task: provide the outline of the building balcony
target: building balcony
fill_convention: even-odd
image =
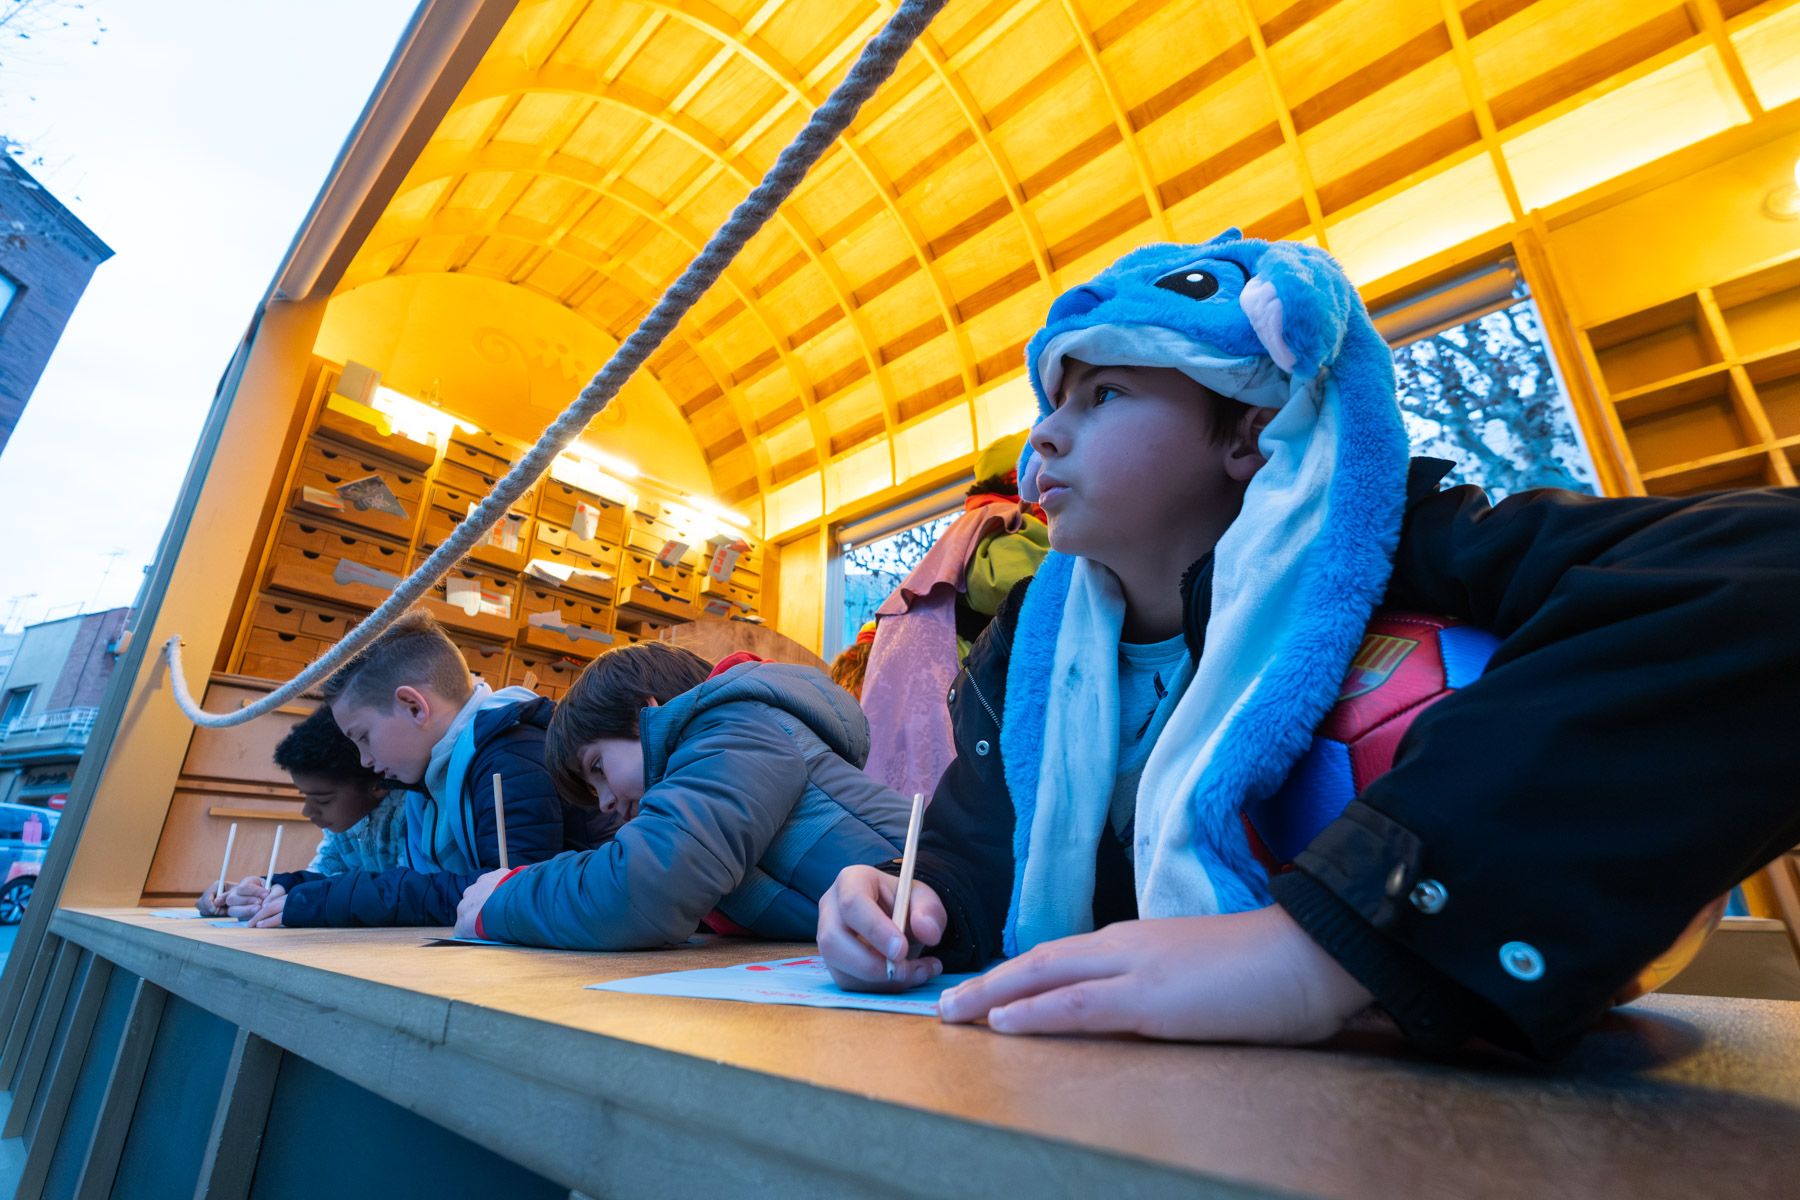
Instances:
[[[55,710],[10,722],[0,728],[0,768],[12,768],[34,763],[79,757],[85,748],[98,713],[95,706]]]

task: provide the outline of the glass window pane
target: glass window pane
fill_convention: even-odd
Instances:
[[[852,645],[862,625],[873,617],[877,608],[918,564],[960,512],[960,508],[923,523],[866,543],[846,547],[842,555],[844,599],[840,646]]]
[[[1508,306],[1393,349],[1403,417],[1414,454],[1451,459],[1458,464],[1450,480],[1482,486],[1493,499],[1535,487],[1557,487],[1590,493],[1596,490],[1596,474],[1543,336],[1542,325],[1532,300],[1524,296]]]

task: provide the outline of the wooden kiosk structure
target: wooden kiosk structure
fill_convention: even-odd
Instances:
[[[910,1194],[1023,1189],[1064,1194],[1785,1191],[1800,1174],[1800,1005],[1775,1000],[1650,996],[1547,1078],[1482,1061],[1421,1064],[1376,1031],[1348,1038],[1342,1054],[1088,1042],[1017,1042],[910,1018],[627,997],[582,990],[605,978],[770,955],[769,947],[597,956],[423,945],[419,931],[252,933],[147,917],[140,907],[188,900],[214,872],[230,821],[250,862],[286,823],[285,868],[311,854],[297,800],[269,765],[269,749],[305,705],[228,732],[195,732],[170,703],[159,645],[178,633],[216,711],[266,691],[328,645],[448,532],[589,376],[803,121],[892,5],[820,0],[425,0],[230,360],[0,992],[0,1172],[22,1195],[292,1195],[320,1187],[405,1194]],[[1329,247],[1396,332],[1444,326],[1491,302],[1494,272],[1529,290],[1604,489],[1665,493],[1794,481],[1800,458],[1800,1],[1746,0],[954,0],[848,134],[607,413],[429,602],[484,677],[556,693],[593,653],[697,619],[751,620],[821,652],[836,529],[962,479],[980,445],[1027,422],[1020,350],[1051,297],[1139,241],[1207,238],[1228,224]],[[360,508],[337,489],[372,476],[397,502]],[[703,555],[734,542],[735,569],[715,577]]]

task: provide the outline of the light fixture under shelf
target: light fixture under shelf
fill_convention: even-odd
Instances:
[[[1793,179],[1771,190],[1765,198],[1764,209],[1768,216],[1778,220],[1800,220],[1800,159],[1794,164]]]

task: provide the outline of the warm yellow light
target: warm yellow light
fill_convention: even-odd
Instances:
[[[1800,160],[1797,160],[1793,170],[1794,183],[1784,183],[1771,190],[1765,198],[1764,211],[1772,218],[1784,221],[1800,220]]]
[[[394,428],[407,436],[440,443],[446,442],[452,433],[459,428],[467,432],[477,432],[480,428],[386,386],[377,386],[369,406],[383,414]]]
[[[585,443],[577,441],[568,447],[567,453],[590,463],[619,478],[629,480],[639,478],[640,472],[636,465]]]
[[[693,494],[688,494],[683,497],[683,502],[697,511],[711,516],[722,522],[737,526],[742,529],[749,530],[750,520],[747,516],[722,506],[715,501]]]

